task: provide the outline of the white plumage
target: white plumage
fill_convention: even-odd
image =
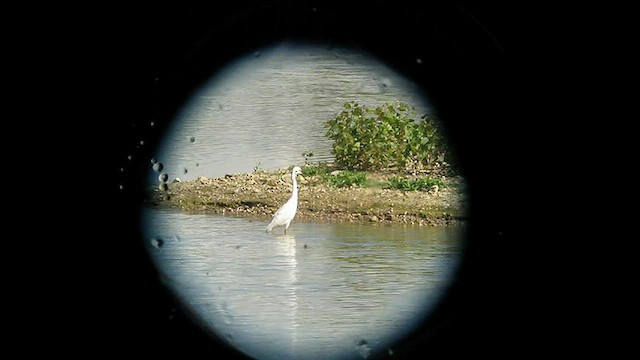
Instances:
[[[266,231],[269,232],[276,226],[285,226],[284,232],[285,234],[291,222],[295,216],[297,211],[298,197],[298,192],[297,181],[296,176],[302,173],[302,169],[298,166],[295,166],[292,171],[292,182],[293,186],[292,195],[288,201],[278,209],[269,225],[267,226]]]

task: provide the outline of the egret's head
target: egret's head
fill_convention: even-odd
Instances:
[[[292,171],[293,174],[296,175],[302,174],[302,170],[299,166],[295,166]]]

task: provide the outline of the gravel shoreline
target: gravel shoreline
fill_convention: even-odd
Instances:
[[[389,223],[409,224],[419,226],[438,226],[457,225],[463,223],[467,215],[467,199],[464,181],[460,176],[428,175],[440,177],[445,186],[432,188],[427,191],[406,191],[391,189],[386,189],[381,186],[357,187],[331,187],[318,176],[305,177],[298,176],[299,199],[298,210],[294,221],[311,221]],[[270,219],[278,208],[291,196],[292,189],[289,169],[282,169],[272,172],[261,172],[227,175],[216,178],[201,177],[195,180],[169,183],[153,189],[149,194],[147,202],[153,206],[174,208],[191,213],[229,214],[264,219]],[[388,172],[371,172],[366,175],[374,183],[381,184],[396,173]]]

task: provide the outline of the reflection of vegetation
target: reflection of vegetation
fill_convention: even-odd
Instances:
[[[421,121],[415,121],[415,109],[402,102],[383,104],[374,109],[367,108],[356,103],[346,103],[343,110],[336,118],[326,121],[327,135],[333,142],[333,151],[338,165],[349,169],[374,170],[391,168],[408,169],[420,169],[426,167],[433,167],[450,160],[448,148],[437,120],[431,115],[424,115]]]
[[[351,228],[343,227],[335,227],[332,236],[342,240],[331,247],[329,255],[336,261],[335,271],[343,277],[344,284],[357,291],[373,292],[381,290],[388,291],[395,288],[395,284],[416,284],[427,278],[429,282],[445,280],[447,275],[451,271],[450,264],[460,253],[460,240],[463,233],[461,229],[422,229],[418,230],[401,227],[385,227],[383,232],[376,226]]]

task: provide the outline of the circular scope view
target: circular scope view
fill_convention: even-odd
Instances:
[[[395,344],[428,318],[453,281],[462,254],[467,202],[466,188],[436,113],[417,85],[365,52],[353,49],[286,42],[244,55],[216,74],[194,93],[177,114],[148,165],[149,204],[143,209],[145,245],[165,284],[205,329],[250,357],[262,359],[333,359],[366,358],[379,354],[393,355]]]

